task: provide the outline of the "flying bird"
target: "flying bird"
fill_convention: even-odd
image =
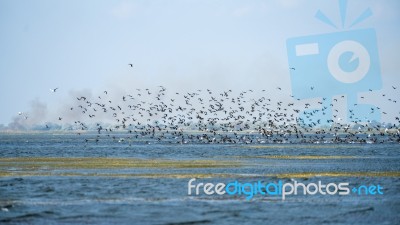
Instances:
[[[55,89],[50,89],[51,92],[56,92],[58,88],[53,88]]]
[[[133,67],[133,64],[127,64],[131,67]]]

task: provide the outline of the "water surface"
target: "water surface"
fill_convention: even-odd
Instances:
[[[112,223],[133,224],[253,224],[257,223],[296,224],[396,224],[400,219],[400,145],[395,143],[377,144],[269,144],[247,145],[209,144],[183,144],[153,143],[143,140],[131,143],[108,140],[86,143],[83,136],[60,134],[1,134],[0,142],[0,222],[7,224],[22,224],[26,223],[43,224],[108,224]],[[245,196],[215,195],[188,196],[188,181],[192,178],[197,178],[196,182],[228,183],[236,180],[242,182],[256,182],[260,180],[268,182],[317,182],[330,183],[349,182],[351,186],[378,184],[383,186],[384,195],[344,196],[305,195],[289,196],[284,201],[278,196],[266,196],[258,195],[247,201]]]

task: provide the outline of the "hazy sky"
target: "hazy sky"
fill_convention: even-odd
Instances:
[[[95,92],[111,90],[127,92],[131,89],[147,87],[152,88],[161,85],[173,90],[210,88],[244,90],[251,88],[256,90],[267,89],[272,97],[279,97],[275,87],[281,86],[289,95],[291,90],[286,40],[293,37],[336,32],[347,30],[350,23],[369,7],[374,15],[350,29],[375,28],[377,37],[383,86],[379,93],[393,92],[392,86],[400,87],[400,75],[398,71],[400,46],[400,0],[348,0],[345,26],[342,28],[337,0],[236,0],[190,0],[94,1],[66,0],[62,1],[0,0],[0,124],[7,125],[20,111],[29,112],[34,104],[43,104],[50,111],[57,111],[57,107],[70,98],[70,92],[84,90]],[[392,116],[399,113],[399,104],[391,105],[376,100],[376,104],[383,108]],[[319,9],[337,25],[338,30],[316,19],[315,14]],[[49,88],[59,88],[56,93],[50,93]],[[133,63],[134,67],[130,68],[127,63]]]

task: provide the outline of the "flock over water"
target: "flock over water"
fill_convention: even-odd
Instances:
[[[92,132],[96,133],[95,138],[84,138],[84,142],[98,142],[106,138],[121,142],[133,142],[137,140],[145,140],[149,143],[156,142],[178,143],[182,144],[191,143],[225,143],[230,144],[285,143],[400,143],[399,113],[393,118],[394,124],[388,124],[371,121],[366,118],[359,118],[350,109],[348,113],[352,121],[340,118],[339,112],[334,106],[344,100],[344,95],[333,98],[330,107],[325,107],[330,99],[323,98],[314,105],[291,96],[291,102],[278,101],[269,97],[266,90],[257,91],[249,90],[236,93],[231,90],[216,92],[208,89],[189,92],[169,92],[164,86],[159,86],[155,90],[145,89],[135,89],[132,93],[119,96],[106,90],[96,96],[90,95],[85,95],[74,96],[74,101],[64,113],[57,118],[61,124],[64,118],[74,118],[72,129],[79,135]],[[394,108],[398,107],[396,99],[389,98],[383,93],[382,98],[392,103]],[[332,118],[321,117],[321,115],[332,113]],[[277,87],[276,92],[284,94],[281,88]],[[371,108],[371,114],[376,109]],[[395,92],[397,87],[392,87]],[[306,112],[304,109],[311,109]],[[51,92],[56,92],[56,88]]]

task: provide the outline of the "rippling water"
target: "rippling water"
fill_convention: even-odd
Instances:
[[[0,139],[0,223],[18,224],[23,223],[48,224],[56,223],[91,224],[108,224],[113,223],[136,224],[250,224],[258,223],[295,224],[398,224],[400,207],[400,144],[268,144],[260,145],[190,144],[184,145],[160,143],[150,143],[146,140],[130,143],[122,141],[102,140],[98,143],[91,142],[85,143],[85,136],[44,134],[1,134]],[[188,182],[192,177],[197,178],[197,182],[227,183],[237,180],[241,182],[254,182],[261,180],[268,182],[317,182],[330,183],[349,182],[351,186],[366,184],[382,185],[384,191],[383,195],[346,196],[306,195],[288,196],[284,201],[278,196],[268,196],[256,195],[252,200],[246,200],[245,196],[188,195]]]

